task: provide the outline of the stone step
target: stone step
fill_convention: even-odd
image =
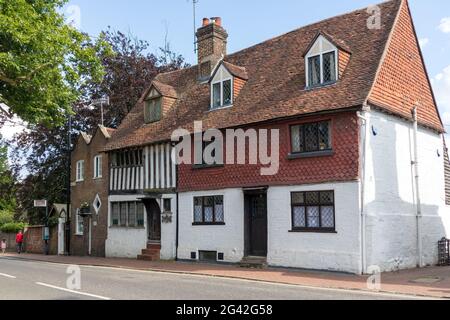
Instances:
[[[160,254],[160,250],[158,249],[143,249],[142,252],[143,255],[152,255],[159,256]]]
[[[148,243],[147,245],[147,249],[151,250],[152,249],[157,250],[161,250],[161,244]]]
[[[152,255],[138,255],[137,259],[139,260],[146,261],[158,261],[161,260],[157,257]]]
[[[245,257],[240,263],[240,267],[245,268],[251,268],[262,269],[267,268],[267,258],[263,257],[253,257],[249,256],[251,257]]]

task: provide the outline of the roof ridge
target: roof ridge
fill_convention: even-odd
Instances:
[[[276,40],[292,33],[294,33],[306,28],[332,20],[340,18],[344,16],[350,15],[360,11],[366,10],[372,6],[366,6],[362,8],[357,9],[344,13],[331,17],[299,27],[295,29],[281,34],[268,39],[261,42],[237,51],[230,54],[225,57],[232,57],[246,51],[267,43]],[[386,0],[388,1],[381,2],[377,4],[371,5],[374,6],[384,5],[388,3],[396,1],[400,2],[404,0]]]

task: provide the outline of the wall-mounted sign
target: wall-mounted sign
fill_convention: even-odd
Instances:
[[[34,200],[34,207],[42,207],[40,208],[45,207],[43,208],[47,207],[47,200]]]

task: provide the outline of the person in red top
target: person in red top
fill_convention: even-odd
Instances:
[[[16,235],[16,237],[17,253],[20,254],[22,250],[23,238],[23,236],[22,231],[18,231],[20,232]]]

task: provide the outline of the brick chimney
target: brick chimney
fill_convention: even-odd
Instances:
[[[210,19],[206,18],[203,19],[202,27],[198,29],[197,34],[196,32],[198,47],[198,53],[199,79],[204,80],[208,79],[211,74],[213,67],[227,54],[227,41],[228,35],[226,31],[222,26],[222,21],[220,17],[214,17]]]

